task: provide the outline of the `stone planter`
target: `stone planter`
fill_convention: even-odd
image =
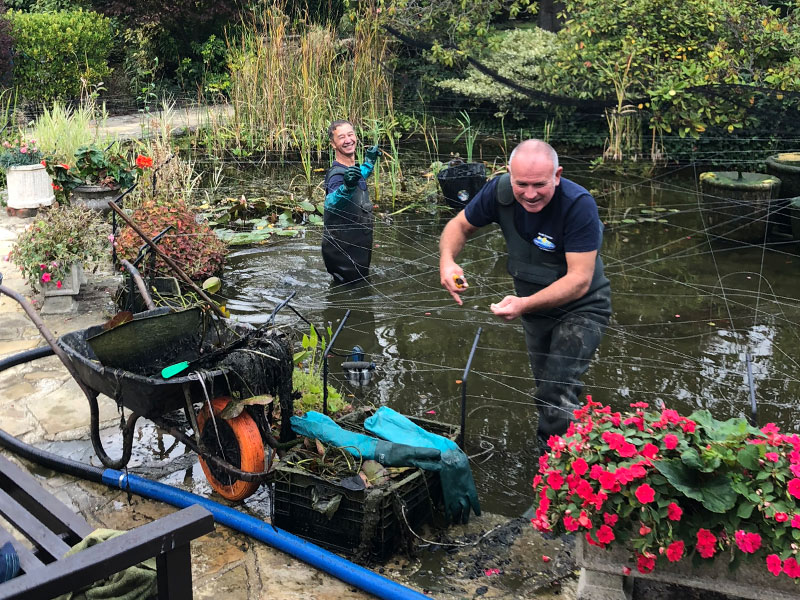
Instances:
[[[581,569],[577,595],[578,600],[631,600],[634,577],[720,593],[753,600],[796,600],[800,595],[800,585],[783,573],[776,577],[769,572],[763,559],[750,560],[744,559],[735,571],[729,570],[725,555],[714,561],[704,561],[699,568],[692,568],[691,559],[686,557],[675,563],[657,564],[655,570],[647,575],[639,573],[628,552],[621,548],[602,549],[588,545],[581,536],[576,536],[576,563]],[[631,575],[623,576],[623,566],[631,567]]]
[[[81,185],[73,189],[70,196],[70,202],[100,212],[105,215],[111,212],[108,202],[115,200],[119,193],[119,185],[111,188],[97,185]]]
[[[62,314],[75,312],[77,309],[77,297],[80,292],[81,285],[88,283],[82,263],[75,262],[72,266],[66,277],[62,280],[62,287],[58,288],[55,282],[50,282],[42,283],[42,294],[44,298],[41,310],[41,314]]]
[[[44,166],[39,164],[10,167],[6,173],[8,191],[7,212],[10,216],[26,217],[35,215],[39,208],[51,205],[55,199],[52,186],[52,181]]]
[[[779,197],[781,181],[773,175],[731,171],[733,172],[705,172],[700,175],[700,186],[702,193],[701,209],[706,229],[712,237],[726,241],[753,243],[763,243],[766,239],[770,222],[775,223],[777,207],[773,201]]]
[[[781,179],[781,199],[776,200],[776,221],[783,230],[787,231],[792,228],[790,200],[794,198],[800,197],[800,153],[779,153],[768,158],[766,162],[766,169],[769,174],[774,175]]]

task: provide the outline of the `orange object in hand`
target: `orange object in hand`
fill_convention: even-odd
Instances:
[[[455,281],[456,288],[460,289],[464,289],[468,287],[466,280],[463,276],[463,275],[454,274],[453,277],[454,283]]]

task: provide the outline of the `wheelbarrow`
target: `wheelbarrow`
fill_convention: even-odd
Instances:
[[[292,353],[288,340],[276,333],[219,317],[199,306],[178,311],[167,307],[152,309],[135,315],[118,326],[100,325],[66,334],[56,340],[31,305],[18,293],[4,286],[0,274],[0,291],[19,303],[87,397],[91,416],[90,435],[93,448],[103,465],[115,469],[123,469],[130,459],[136,422],[141,416],[148,419],[198,454],[202,468],[212,488],[227,500],[238,501],[250,495],[271,476],[270,467],[274,451],[293,437],[289,422],[292,411]],[[115,400],[122,415],[123,456],[115,460],[108,456],[100,439],[97,395],[101,393]],[[280,442],[272,434],[273,403],[276,398],[280,401],[281,425]],[[186,367],[175,376],[163,376],[176,362]]]

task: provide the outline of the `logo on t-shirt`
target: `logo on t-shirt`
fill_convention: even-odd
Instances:
[[[537,237],[533,241],[534,245],[535,245],[542,250],[549,252],[555,251],[556,245],[552,240],[552,236],[549,236],[545,234],[539,233]]]

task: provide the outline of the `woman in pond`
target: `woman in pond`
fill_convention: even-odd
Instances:
[[[324,223],[322,243],[322,253],[326,268],[337,283],[347,283],[367,278],[369,274],[373,241],[373,220],[372,207],[367,189],[366,180],[372,173],[378,154],[378,146],[366,149],[364,162],[361,166],[356,163],[355,151],[358,140],[351,123],[343,120],[332,121],[328,129],[329,140],[335,154],[334,161],[325,178],[326,197],[324,207]]]

